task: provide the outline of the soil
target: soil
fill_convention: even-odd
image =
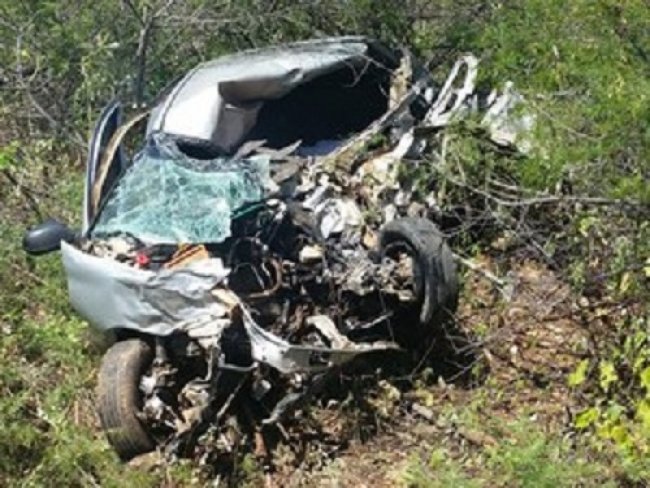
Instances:
[[[497,443],[494,437],[480,428],[470,429],[453,421],[453,412],[472,409],[481,425],[482,421],[502,424],[526,417],[538,423],[544,431],[561,432],[568,426],[574,400],[565,379],[580,359],[587,343],[586,332],[570,311],[571,290],[558,279],[553,271],[535,262],[513,265],[508,275],[509,286],[505,297],[481,275],[470,274],[465,278],[464,292],[457,318],[457,335],[449,341],[456,354],[431,358],[421,366],[432,368],[433,380],[423,386],[421,368],[407,379],[385,375],[366,391],[366,404],[354,403],[364,413],[341,407],[341,403],[331,400],[329,407],[314,408],[312,420],[321,430],[321,438],[312,438],[302,457],[281,455],[289,450],[286,445],[277,449],[273,460],[272,473],[266,477],[266,486],[332,486],[385,487],[399,485],[400,475],[413,455],[424,454],[443,444],[449,452],[466,453],[474,447],[484,447]],[[486,269],[493,268],[495,264],[486,258],[480,265]],[[463,347],[472,349],[472,354],[458,352]],[[305,438],[304,423],[298,422],[301,427],[303,442]]]

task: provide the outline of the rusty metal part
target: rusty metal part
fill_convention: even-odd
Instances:
[[[190,263],[210,258],[208,251],[204,245],[190,245],[184,244],[179,246],[178,250],[172,255],[171,259],[162,266],[167,269],[177,268],[189,265]]]

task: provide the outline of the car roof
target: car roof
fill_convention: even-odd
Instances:
[[[371,63],[380,64],[390,70],[398,67],[400,56],[380,42],[363,36],[344,36],[296,42],[243,51],[223,56],[200,64],[188,72],[152,110],[146,133],[161,132],[189,140],[211,144],[228,150],[235,146],[242,134],[254,121],[263,101],[280,98],[298,86],[316,78],[346,66],[361,72]]]

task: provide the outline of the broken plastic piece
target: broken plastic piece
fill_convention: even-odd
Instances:
[[[150,257],[144,252],[137,252],[135,256],[135,261],[136,265],[140,268],[147,268],[151,261]]]

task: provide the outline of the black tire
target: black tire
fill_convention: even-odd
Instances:
[[[140,339],[129,339],[114,344],[105,354],[99,371],[97,391],[99,417],[101,425],[107,436],[109,442],[122,460],[126,461],[138,455],[151,451],[155,448],[155,444],[137,415],[142,409],[142,395],[139,389],[140,380],[142,375],[151,364],[153,357],[152,347]]]
[[[401,218],[390,222],[383,227],[380,237],[380,248],[383,255],[392,245],[404,245],[412,255],[416,263],[415,278],[415,291],[418,298],[419,311],[418,316],[418,330],[421,334],[414,334],[421,338],[422,334],[430,336],[442,325],[450,319],[456,311],[459,291],[457,271],[452,253],[445,241],[444,237],[435,224],[428,220],[420,218]],[[417,341],[418,337],[410,337]],[[411,334],[416,331],[407,331]]]

